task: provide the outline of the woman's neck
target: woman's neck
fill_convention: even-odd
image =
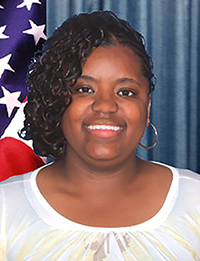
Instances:
[[[58,173],[56,176],[60,184],[64,190],[64,186],[72,188],[79,193],[94,194],[101,193],[113,193],[117,191],[126,191],[128,186],[133,183],[137,181],[141,175],[138,174],[142,173],[144,168],[147,163],[139,158],[133,156],[129,159],[126,160],[126,162],[120,163],[114,167],[111,167],[111,163],[99,162],[99,166],[93,165],[88,165],[74,158],[70,159],[69,158],[56,162],[53,167],[54,171]]]

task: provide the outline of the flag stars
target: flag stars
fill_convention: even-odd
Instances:
[[[0,26],[0,39],[5,39],[10,37],[6,35],[5,36],[4,32],[7,26],[8,25],[3,25],[5,26]]]
[[[45,24],[43,25],[37,25],[31,20],[29,20],[31,27],[32,28],[24,31],[23,32],[23,33],[33,35],[35,43],[36,46],[39,41],[41,37],[43,39],[46,40],[47,38],[45,34],[44,35]]]
[[[33,2],[34,3],[39,4],[43,4],[38,0],[23,0],[23,2],[17,6],[17,8],[21,8],[26,7],[28,11],[30,11],[32,7]]]
[[[13,54],[7,54],[9,55],[2,57],[4,58],[0,58],[0,79],[1,77],[4,72],[4,70],[9,70],[13,72],[15,72],[9,64],[8,64],[10,59],[12,55]]]
[[[0,98],[0,104],[2,104],[6,105],[8,115],[9,119],[12,113],[14,108],[17,107],[19,108],[21,106],[21,102],[18,99],[21,93],[20,91],[15,92],[11,92],[6,89],[5,87],[1,86],[1,87],[3,91],[4,96]]]

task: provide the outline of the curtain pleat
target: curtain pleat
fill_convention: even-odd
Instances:
[[[156,88],[152,95],[152,101],[151,120],[158,130],[159,134],[158,144],[154,149],[147,151],[141,148],[137,150],[138,155],[144,159],[160,161],[166,163],[182,168],[188,168],[200,172],[200,143],[199,139],[200,131],[200,117],[199,113],[200,107],[199,103],[200,97],[200,11],[200,0],[194,0],[122,0],[56,0],[58,1],[47,0],[47,9],[48,36],[65,20],[72,15],[82,12],[90,12],[96,10],[110,10],[114,12],[121,18],[128,20],[132,27],[142,33],[146,40],[147,49],[153,60],[154,66],[154,72],[156,76]],[[142,141],[146,145],[151,145],[154,141],[154,135],[152,129],[148,127]]]

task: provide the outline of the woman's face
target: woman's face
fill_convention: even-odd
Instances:
[[[120,45],[105,47],[98,47],[88,58],[83,68],[82,73],[76,84],[72,89],[72,102],[65,112],[62,121],[62,129],[68,143],[67,150],[67,155],[77,156],[78,158],[90,163],[108,161],[118,162],[122,162],[135,153],[135,150],[141,139],[148,122],[149,116],[150,106],[149,85],[148,81],[141,71],[141,63],[139,58],[130,48]]]

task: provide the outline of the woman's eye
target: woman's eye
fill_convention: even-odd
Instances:
[[[76,89],[76,92],[79,93],[93,93],[94,92],[91,88],[87,87],[80,87]]]
[[[121,96],[130,97],[137,95],[136,94],[134,91],[126,89],[122,90],[120,90],[117,94]]]

